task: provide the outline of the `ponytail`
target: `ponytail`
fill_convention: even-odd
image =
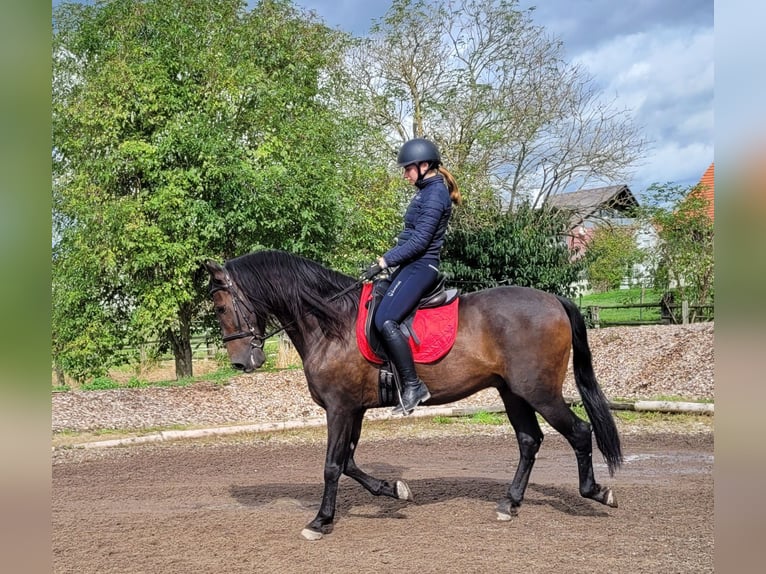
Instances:
[[[462,202],[462,197],[456,181],[454,177],[447,169],[440,165],[438,168],[438,172],[442,175],[444,179],[450,194],[450,198],[453,204],[460,205]]]

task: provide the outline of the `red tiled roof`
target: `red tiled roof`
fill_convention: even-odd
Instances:
[[[698,184],[701,196],[706,199],[707,199],[708,203],[707,213],[711,220],[714,221],[714,163],[711,163],[707,170],[706,170]]]

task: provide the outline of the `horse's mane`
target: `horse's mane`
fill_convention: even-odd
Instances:
[[[267,319],[272,317],[284,325],[291,322],[301,325],[310,314],[317,318],[324,333],[331,337],[341,338],[346,335],[349,320],[354,317],[358,308],[359,290],[355,289],[340,297],[336,296],[353,284],[354,279],[303,257],[278,250],[265,250],[250,253],[227,261],[225,265],[235,282],[248,297],[256,314]]]

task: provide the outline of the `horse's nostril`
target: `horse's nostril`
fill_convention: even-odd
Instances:
[[[232,367],[237,370],[243,371],[245,370],[245,366],[243,364],[239,363],[232,363]]]

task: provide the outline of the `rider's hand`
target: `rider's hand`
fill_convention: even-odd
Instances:
[[[366,280],[370,280],[380,273],[383,269],[379,263],[375,263],[369,267],[362,275],[362,279]]]

